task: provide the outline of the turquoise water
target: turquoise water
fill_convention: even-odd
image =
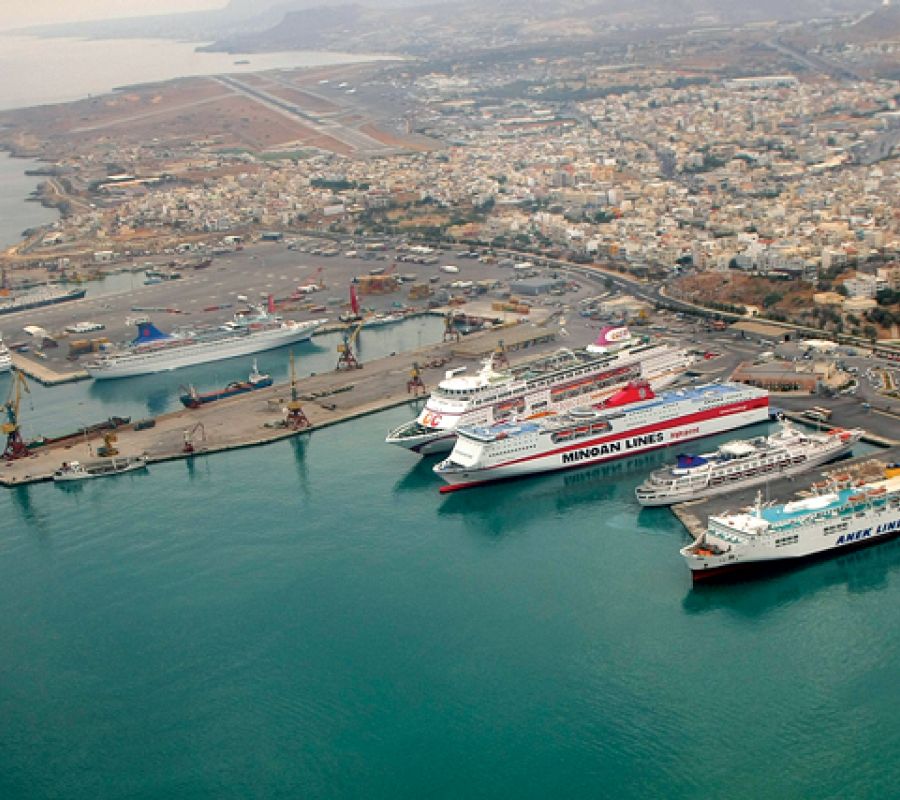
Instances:
[[[441,496],[430,466],[380,442],[385,432],[412,413],[403,407],[271,446],[185,462],[153,465],[150,471],[63,488],[47,483],[0,494],[0,797],[7,798],[547,798],[883,798],[895,795],[900,737],[899,545],[892,542],[759,582],[694,591],[678,553],[685,536],[665,509],[639,510],[631,492],[646,472],[672,456],[660,452],[608,465]]]

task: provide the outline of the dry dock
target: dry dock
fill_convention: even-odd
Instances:
[[[130,426],[118,429],[115,446],[122,455],[146,454],[150,463],[188,457],[184,448],[186,436],[191,440],[195,455],[212,453],[265,444],[304,433],[280,427],[271,427],[283,419],[283,411],[290,397],[289,386],[282,384],[206,405],[194,410],[180,410],[156,417],[154,427],[137,431]],[[365,363],[362,369],[324,373],[298,380],[298,390],[313,430],[415,400],[406,390],[413,362],[419,363],[427,392],[442,378],[456,344],[447,342]],[[63,461],[92,459],[103,440],[98,433],[86,441],[38,447],[30,457],[0,464],[0,484],[9,486],[48,480]],[[480,347],[489,352],[512,331],[508,327],[470,335],[467,339],[477,339]],[[411,407],[410,418],[416,414]]]

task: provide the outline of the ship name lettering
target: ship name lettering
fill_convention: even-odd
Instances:
[[[835,545],[845,544],[867,538],[872,535],[872,528],[868,528],[840,536],[836,542]]]
[[[601,455],[606,455],[621,452],[621,442],[610,442],[602,445],[567,452],[562,454],[562,463],[567,464],[587,459],[595,458]]]
[[[882,534],[894,531],[900,530],[900,519],[891,522],[880,525],[876,530],[876,534]]]

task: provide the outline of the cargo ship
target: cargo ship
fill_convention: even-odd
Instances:
[[[881,542],[900,534],[900,475],[857,485],[832,484],[829,491],[779,505],[764,505],[759,493],[754,507],[740,512],[710,516],[705,530],[696,541],[679,551],[690,569],[694,582],[738,576],[742,573],[789,566],[809,559],[837,554],[854,548]]]
[[[6,297],[0,297],[0,314],[14,313],[85,298],[86,289],[67,289],[60,287],[47,285]]]
[[[524,419],[553,414],[600,401],[633,380],[645,380],[655,389],[661,389],[675,381],[693,361],[685,350],[633,337],[625,326],[608,326],[601,330],[596,343],[580,350],[563,349],[551,355],[506,369],[498,369],[493,359],[488,359],[478,373],[472,376],[460,374],[461,370],[450,370],[432,393],[417,418],[397,427],[388,434],[385,441],[422,455],[451,452],[456,441],[456,430],[463,426],[488,426],[504,422],[514,416]]]
[[[195,409],[212,402],[272,386],[273,380],[269,375],[259,373],[255,358],[247,380],[231,382],[222,389],[204,393],[198,393],[192,384],[185,393],[180,396],[180,400],[185,407]]]
[[[804,433],[784,419],[779,431],[769,436],[729,442],[722,445],[715,451],[699,455],[679,454],[673,467],[654,471],[635,491],[636,498],[642,506],[663,506],[746,488],[763,483],[773,478],[792,476],[847,454],[864,433],[861,429],[846,430],[836,429],[826,432]]]
[[[617,392],[604,403],[537,420],[489,426],[462,427],[458,431],[458,440],[449,457],[435,466],[433,471],[448,484],[440,490],[446,492],[508,478],[596,464],[765,421],[768,417],[768,392],[757,388],[734,383],[714,383],[682,390],[669,391],[656,396],[648,382],[633,382]]]
[[[319,319],[303,322],[285,320],[271,312],[271,298],[269,309],[253,306],[246,311],[235,314],[233,320],[219,326],[185,327],[165,334],[144,317],[132,321],[138,326],[138,336],[129,344],[102,354],[95,360],[84,365],[87,372],[96,380],[128,377],[171,370],[259,352],[308,340],[316,329],[326,323],[328,319]]]

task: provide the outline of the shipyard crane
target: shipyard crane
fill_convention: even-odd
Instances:
[[[355,343],[363,326],[363,321],[359,321],[351,335],[350,331],[351,325],[347,326],[342,333],[342,342],[337,345],[338,359],[336,371],[361,368],[362,365],[359,361],[354,349]]]
[[[183,432],[184,444],[182,450],[183,454],[191,455],[196,452],[195,442],[197,434],[199,434],[199,440],[202,444],[206,442],[205,428],[202,422],[198,422],[191,427]]]
[[[31,453],[22,438],[19,425],[19,411],[21,402],[22,392],[30,394],[30,389],[23,373],[14,367],[10,371],[12,379],[12,384],[4,408],[6,420],[2,425],[2,432],[7,435],[6,446],[2,456],[5,460],[9,461],[24,457]]]
[[[414,361],[410,374],[410,378],[407,382],[407,391],[415,396],[426,393],[426,388],[421,376],[421,371],[418,363]]]
[[[299,397],[296,378],[294,352],[290,353],[290,384],[291,398],[287,405],[286,411],[285,422],[286,427],[293,430],[299,430],[311,427],[311,423],[303,410]]]
[[[119,440],[117,434],[113,432],[108,432],[103,434],[103,440],[104,444],[97,449],[98,456],[105,457],[111,457],[119,454],[119,450],[115,447],[115,443]]]

